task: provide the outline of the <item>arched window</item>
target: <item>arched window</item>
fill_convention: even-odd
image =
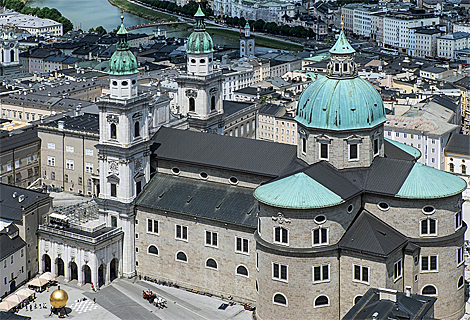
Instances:
[[[435,295],[437,294],[437,290],[436,290],[435,286],[431,285],[429,285],[425,286],[422,290],[422,294],[425,295]]]
[[[455,164],[451,163],[449,165],[449,170],[450,172],[454,172],[454,165]]]
[[[273,301],[275,304],[286,305],[287,305],[287,301],[286,297],[282,294],[280,293],[276,293],[273,297]]]
[[[158,248],[156,246],[152,245],[150,247],[149,245],[148,252],[150,254],[158,255]]]
[[[329,298],[327,296],[323,295],[321,295],[316,298],[314,302],[314,307],[327,306],[329,305]]]
[[[211,110],[215,110],[216,108],[215,96],[212,96],[211,99]]]
[[[185,253],[181,251],[177,253],[176,260],[180,261],[187,262],[187,257]]]
[[[137,121],[135,122],[134,131],[134,136],[135,138],[140,137],[140,126],[139,121]]]
[[[11,49],[10,52],[10,62],[14,62],[15,60],[15,58],[14,49]]]
[[[116,139],[117,137],[117,133],[116,124],[112,123],[110,127],[110,133],[111,139]]]
[[[462,174],[466,174],[466,165],[462,165],[461,168],[461,172]]]
[[[210,258],[208,259],[207,259],[206,263],[206,267],[210,268],[217,269],[217,263],[214,259]]]
[[[189,111],[193,111],[194,113],[195,109],[195,99],[193,98],[189,98]]]
[[[246,267],[242,265],[241,265],[237,267],[236,272],[237,275],[240,275],[248,277],[248,271]]]

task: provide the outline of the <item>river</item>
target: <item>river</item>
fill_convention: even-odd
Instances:
[[[73,23],[75,29],[79,28],[86,31],[91,28],[95,28],[102,25],[108,32],[118,27],[120,23],[120,9],[112,5],[106,0],[32,0],[28,2],[28,6],[33,7],[44,7],[55,8]],[[148,20],[128,13],[124,13],[125,19],[124,21],[126,26],[131,26],[151,22]],[[183,30],[174,28],[170,26],[164,26],[168,36],[185,38],[189,36],[191,30]],[[213,36],[213,40],[216,45],[224,45],[226,44],[235,45],[239,44],[237,40]],[[133,33],[143,33],[152,34],[156,27],[154,27],[132,30]]]

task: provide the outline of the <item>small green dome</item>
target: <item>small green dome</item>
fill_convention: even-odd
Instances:
[[[254,193],[254,197],[259,201],[265,204],[279,208],[306,209],[323,208],[337,205],[344,202],[342,198],[303,172],[295,174],[258,187]]]
[[[111,57],[109,64],[109,75],[125,75],[134,74],[138,72],[137,67],[137,62],[136,58],[129,48],[129,45],[127,41],[127,31],[124,26],[123,21],[124,17],[121,15],[121,25],[117,33],[118,39],[116,46],[116,50]]]
[[[109,74],[116,75],[123,75],[134,74],[138,72],[137,67],[137,62],[136,58],[133,53],[129,50],[124,51],[116,50],[112,56],[109,63]]]
[[[446,197],[458,194],[464,191],[467,187],[466,181],[459,177],[454,175],[419,163],[415,163],[399,191],[395,196],[400,198],[419,199],[429,199]]]
[[[343,130],[371,128],[386,121],[386,115],[384,106],[381,97],[375,88],[367,81],[359,77],[337,79],[315,74],[308,74],[313,80],[302,93],[298,102],[296,121],[306,127],[333,130]]]
[[[211,53],[214,51],[213,48],[213,41],[210,35],[205,31],[201,31],[197,30],[199,31],[194,31],[189,37],[187,43],[187,47],[186,52],[189,53],[194,53],[198,54],[201,53]]]

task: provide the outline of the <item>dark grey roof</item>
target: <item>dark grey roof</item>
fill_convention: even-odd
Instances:
[[[242,102],[225,100],[223,102],[224,115],[228,116],[237,112],[253,105],[253,103]]]
[[[413,294],[408,297],[402,292],[396,292],[396,302],[386,299],[380,300],[380,289],[370,288],[364,295],[349,311],[342,319],[345,320],[354,320],[373,319],[373,314],[378,313],[375,319],[379,320],[398,319],[430,320],[435,318],[428,316],[429,311],[432,311],[433,306],[437,298],[433,297],[417,295]]]
[[[335,168],[327,162],[323,161],[312,165],[306,169],[302,170],[303,172],[324,186],[338,195],[343,199],[348,199],[362,192],[361,188],[354,184],[346,178]]]
[[[402,185],[406,179],[414,164],[414,162],[410,161],[388,158],[376,157],[370,167],[366,182],[365,191],[369,192],[394,196],[398,193]]]
[[[20,249],[25,246],[26,246],[26,242],[18,235],[14,238],[10,238],[9,234],[16,232],[19,232],[17,227],[12,223],[0,232],[0,261],[1,261]]]
[[[275,178],[288,167],[296,158],[297,146],[272,142],[204,133],[194,131],[174,129],[163,127],[154,135],[153,140],[152,151],[156,158],[186,163],[191,163],[211,167],[222,168],[237,171],[251,173]]]
[[[83,131],[94,133],[99,133],[99,115],[85,113],[85,114],[78,116],[66,116],[44,124],[41,126],[45,126],[54,128],[58,128],[58,121],[64,121],[64,129],[70,130]]]
[[[47,194],[31,190],[13,186],[8,185],[0,183],[0,218],[13,221],[22,221],[23,212],[22,207],[26,210],[28,209],[27,207],[35,202],[35,201],[51,197]],[[20,203],[20,195],[24,195],[24,200]],[[16,192],[16,198],[12,195]]]
[[[460,154],[465,155],[470,155],[470,135],[458,134],[453,133],[450,138],[450,139],[445,148],[445,152]]]
[[[184,214],[185,215],[199,217],[226,223],[231,223],[256,228],[256,220],[257,200],[252,196],[253,190],[251,189],[206,181],[167,175],[161,173],[157,173],[146,186],[136,200],[137,206]]]
[[[401,246],[405,245],[407,242],[407,238],[403,235],[374,216],[365,210],[363,210],[356,219],[343,236],[339,243],[340,248],[363,252],[383,256],[387,256]]]
[[[256,96],[258,88],[256,87],[246,87],[238,90],[235,90],[234,93],[238,93]],[[270,94],[275,92],[275,90],[268,88],[261,88],[260,92],[260,96],[262,97],[265,95]]]
[[[260,114],[267,114],[275,116],[276,115],[284,108],[284,106],[276,104],[266,103],[262,105],[259,111]]]
[[[0,319],[5,320],[25,320],[32,319],[30,318],[32,317],[19,315],[9,311],[9,312],[0,311]]]
[[[458,105],[454,103],[451,99],[445,96],[432,96],[434,97],[430,100],[432,101],[447,108],[448,109],[454,112],[457,112],[459,107]]]
[[[37,134],[37,128],[32,128],[34,129],[25,130],[18,134],[14,134],[3,137],[0,141],[0,153],[1,153],[20,147],[25,146],[29,144],[36,143],[40,143],[40,139]]]
[[[390,142],[386,140],[384,140],[384,153],[386,158],[390,158],[397,159],[412,161],[416,158],[413,156],[402,149],[396,146]]]

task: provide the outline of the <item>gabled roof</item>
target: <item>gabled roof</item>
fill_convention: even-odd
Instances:
[[[407,177],[413,166],[414,162],[410,161],[396,159],[376,157],[370,167],[366,182],[365,191],[377,194],[381,194],[385,195],[394,196],[397,194]]]
[[[10,238],[12,234],[19,231],[15,224],[11,223],[4,229],[0,231],[0,261],[1,261],[20,249],[25,246],[26,246],[26,242],[18,235],[16,237]]]
[[[453,133],[455,134],[452,134],[450,139],[445,148],[445,152],[458,154],[463,155],[470,155],[470,135],[459,134]]]
[[[207,181],[167,175],[158,172],[145,187],[144,189],[135,201],[136,205],[166,211],[176,212],[192,217],[199,217],[220,222],[229,223],[255,228],[257,219],[256,217],[257,203],[255,199],[252,195],[253,190],[248,188],[238,187],[234,187],[228,184],[215,183]]]
[[[50,198],[48,194],[43,193],[31,190],[13,186],[8,185],[0,183],[0,218],[13,221],[22,221],[23,217],[23,212],[28,209],[27,207],[32,204],[36,201],[41,199]],[[22,194],[25,198],[20,198]],[[15,191],[16,195],[14,196]],[[24,199],[21,201],[19,200]]]
[[[182,130],[163,127],[158,131],[153,138],[153,144],[151,148],[153,153],[157,159],[161,159],[185,163],[191,163],[211,167],[220,168],[272,177],[276,177],[296,159],[297,150],[297,146],[272,142],[196,132],[197,131]]]
[[[370,253],[381,256],[387,256],[398,248],[406,244],[408,239],[406,237],[365,210],[363,210],[345,233],[339,243],[340,248]]]

